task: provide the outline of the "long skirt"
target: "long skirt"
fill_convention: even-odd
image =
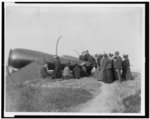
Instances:
[[[122,75],[122,79],[125,80],[133,80],[132,74],[131,73],[130,68],[126,69],[123,69]]]
[[[114,81],[113,76],[112,70],[110,69],[104,69],[104,75],[103,73],[104,78],[103,76],[103,81],[106,83],[112,83]]]
[[[99,73],[99,69],[97,67],[94,73],[94,78],[98,78]]]
[[[104,77],[104,69],[102,68],[100,69],[98,69],[97,72],[97,80],[99,81],[103,81]]]
[[[114,81],[113,74],[111,69],[104,69],[102,68],[99,72],[98,77],[98,81],[104,81],[106,83],[112,83]]]

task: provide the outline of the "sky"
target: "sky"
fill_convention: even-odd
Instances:
[[[142,59],[142,42],[143,38],[142,29],[142,21],[144,21],[142,14],[142,8],[140,7],[124,6],[116,7],[112,5],[107,6],[99,5],[44,5],[11,5],[6,7],[5,18],[5,54],[7,59],[10,49],[18,48],[22,48],[40,51],[45,52],[51,54],[55,54],[56,50],[56,43],[59,36],[63,36],[62,37],[59,42],[58,49],[58,55],[70,55],[78,57],[78,56],[75,50],[81,54],[82,51],[87,50],[93,55],[97,53],[114,53],[115,51],[119,51],[121,56],[124,54],[128,54],[133,69],[141,69]]]

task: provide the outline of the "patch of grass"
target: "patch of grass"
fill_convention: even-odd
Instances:
[[[134,112],[138,112],[139,109],[140,111],[141,106],[140,104],[141,100],[140,100],[141,82],[141,76],[136,74],[136,78],[134,73],[135,80],[129,80],[125,82],[121,82],[121,83],[118,81],[112,82],[114,83],[109,84],[102,82],[101,83],[102,86],[101,87],[99,93],[86,107],[81,110],[83,112],[89,112],[108,113],[124,113],[128,112],[132,113]],[[124,102],[130,103],[129,104],[130,106],[125,105]],[[139,96],[135,96],[138,92]],[[123,101],[126,100],[128,101]]]
[[[125,108],[124,112],[127,113],[139,113],[141,109],[141,96],[140,98],[139,93],[135,94],[137,95],[133,95],[128,97],[124,99],[123,98],[123,103],[125,107]]]
[[[93,95],[84,89],[80,89],[64,88],[40,88],[26,87],[24,88],[17,93],[20,93],[16,95],[14,92],[13,95],[11,98],[13,97],[14,99],[16,96],[16,100],[12,100],[12,103],[15,103],[14,107],[11,109],[9,109],[9,111],[13,111],[26,112],[67,112],[65,111],[69,112],[73,106],[80,105],[78,104],[84,103],[93,98]]]

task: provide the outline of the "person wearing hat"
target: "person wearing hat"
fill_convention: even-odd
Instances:
[[[122,78],[121,80],[121,73],[122,63],[122,59],[119,55],[119,53],[117,50],[115,53],[114,61],[113,59],[113,64],[115,75],[115,80],[119,80],[121,83]]]
[[[112,67],[111,60],[109,59],[107,54],[105,54],[104,53],[103,58],[101,61],[101,67],[100,68],[98,80],[101,80],[105,82],[106,83],[111,83],[115,80],[113,80],[113,76],[111,68]]]
[[[115,76],[114,63],[113,56],[115,56],[111,53],[109,53],[109,59],[110,63],[109,63],[111,71],[112,71],[112,75],[113,81],[115,80]]]
[[[87,61],[92,62],[92,60],[91,55],[90,55],[88,50],[86,50],[84,56],[84,61]]]
[[[102,58],[100,62],[100,67],[97,68],[98,71],[97,78],[98,81],[103,81],[105,77],[104,76],[104,70],[106,67],[107,62],[106,58],[106,54],[104,54],[103,53]]]
[[[122,69],[123,73],[122,71],[122,77],[124,81],[128,80],[132,80],[133,79],[130,69],[130,62],[128,58],[128,55],[123,55],[124,61],[123,59],[122,65]]]
[[[54,56],[54,64],[55,66],[52,77],[53,79],[56,78],[61,78],[62,76],[62,68],[60,60],[58,56]]]
[[[97,60],[98,67],[100,67],[100,62],[103,56],[102,54],[99,54]]]

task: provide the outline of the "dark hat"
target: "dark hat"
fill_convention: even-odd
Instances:
[[[109,53],[109,56],[112,57],[114,55],[111,53]]]
[[[109,56],[105,53],[102,55],[105,57]]]
[[[119,51],[117,51],[116,50],[115,55],[119,55]]]
[[[123,55],[124,58],[128,58],[128,55]]]

